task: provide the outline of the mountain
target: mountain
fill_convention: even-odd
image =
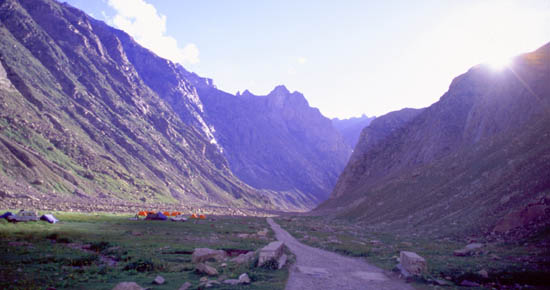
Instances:
[[[290,196],[298,196],[311,207],[326,199],[334,185],[339,174],[343,169],[351,151],[344,143],[342,138],[332,126],[330,120],[326,118],[315,108],[310,107],[307,101],[301,93],[288,91],[285,86],[278,86],[266,96],[256,96],[247,91],[233,95],[217,89],[209,79],[205,79],[191,73],[187,73],[187,79],[195,85],[204,106],[205,118],[215,129],[213,133],[229,163],[231,170],[241,179],[256,188],[285,192]]]
[[[330,212],[337,215],[362,220],[385,229],[422,229],[429,232],[510,232],[548,219],[550,208],[550,122],[550,43],[535,51],[516,57],[509,67],[501,71],[492,70],[487,65],[478,65],[453,80],[448,90],[436,103],[422,110],[410,111],[405,118],[394,119],[405,112],[396,112],[377,118],[362,133],[356,148],[329,199],[315,210],[319,213]],[[383,130],[381,135],[375,133],[382,122],[388,122],[390,130]]]
[[[137,44],[128,34],[94,19],[65,3],[61,4],[53,0],[0,0],[1,59],[0,166],[0,181],[4,188],[3,197],[34,196],[84,200],[89,204],[109,204],[112,200],[145,203],[171,203],[295,210],[312,208],[327,197],[351,152],[328,121],[316,108],[311,108],[302,94],[288,91],[284,86],[279,86],[266,96],[255,96],[247,92],[234,96],[217,89],[211,79],[201,77]]]
[[[203,119],[202,105],[194,87],[185,80],[179,71],[179,66],[154,54],[135,43],[128,35],[88,16],[76,8],[51,0],[1,0],[0,5],[0,177],[3,198],[43,194],[38,197],[29,196],[33,200],[53,196],[93,204],[124,200],[134,202],[160,202],[220,206],[301,209],[303,204],[286,195],[253,188],[234,176],[212,133],[212,129]]]
[[[334,127],[343,137],[345,142],[350,148],[354,148],[358,140],[360,135],[363,128],[367,127],[375,117],[369,117],[365,115],[360,116],[362,117],[354,117],[346,119],[342,119],[334,118],[331,120]]]

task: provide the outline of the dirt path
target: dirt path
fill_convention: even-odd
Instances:
[[[277,239],[282,242],[297,256],[297,263],[291,268],[288,282],[286,286],[287,290],[301,289],[308,290],[335,289],[339,290],[352,289],[415,289],[402,281],[391,279],[384,274],[383,270],[367,263],[359,259],[346,257],[330,252],[305,245],[299,242],[270,218],[266,219],[276,234]]]

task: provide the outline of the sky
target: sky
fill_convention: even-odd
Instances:
[[[406,107],[417,108],[425,107],[437,101],[447,90],[453,78],[465,72],[471,67],[481,63],[501,63],[518,54],[532,51],[550,41],[550,0],[389,0],[381,1],[359,0],[330,1],[320,0],[103,0],[65,0],[71,5],[85,11],[93,17],[125,31],[139,43],[161,56],[182,64],[185,68],[202,76],[212,78],[218,88],[231,93],[248,90],[257,95],[267,95],[275,86],[283,84],[290,90],[302,92],[311,106],[316,107],[327,117],[347,118],[360,115],[377,116]]]

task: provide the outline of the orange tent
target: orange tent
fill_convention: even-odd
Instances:
[[[147,212],[145,211],[141,211],[137,214],[140,216],[146,216],[147,214]]]
[[[181,213],[177,211],[173,211],[172,213],[171,211],[171,216],[176,216],[181,215]]]
[[[162,213],[164,214],[162,215],[169,216],[170,216],[170,212],[166,211]]]
[[[203,214],[202,213],[199,217],[199,219],[206,219],[206,216]]]
[[[199,217],[194,213],[193,213],[190,218],[195,219]]]
[[[155,212],[153,211],[147,211],[147,214],[155,214]]]

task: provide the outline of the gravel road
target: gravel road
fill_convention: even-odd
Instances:
[[[307,290],[336,289],[340,290],[355,289],[414,289],[403,281],[392,279],[385,275],[383,270],[367,263],[362,260],[343,256],[330,252],[305,245],[299,242],[270,218],[266,219],[276,234],[277,239],[283,242],[297,258],[297,263],[291,268],[288,282],[286,286],[286,290]]]

